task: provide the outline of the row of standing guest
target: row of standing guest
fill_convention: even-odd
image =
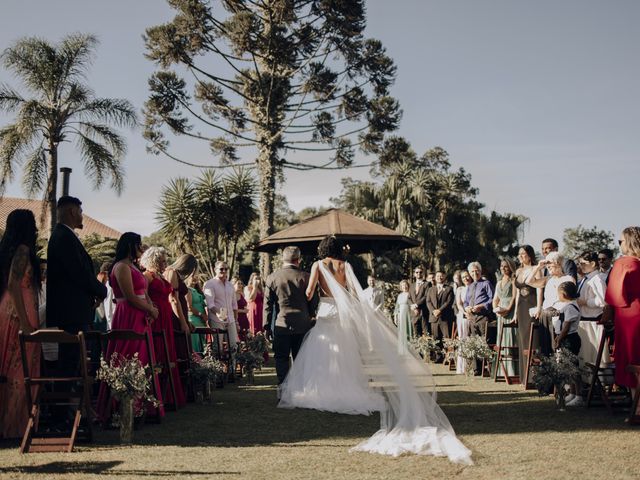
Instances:
[[[212,315],[219,319],[216,301],[199,288],[196,275],[197,261],[192,255],[183,255],[173,264],[167,267],[166,251],[158,247],[149,248],[144,254],[140,235],[128,232],[118,240],[115,258],[110,267],[104,266],[97,276],[90,258],[74,230],[83,228],[82,202],[74,197],[64,196],[57,201],[58,223],[52,231],[47,250],[48,279],[45,283],[36,244],[38,232],[33,212],[26,210],[14,210],[7,218],[6,228],[0,244],[0,438],[14,438],[22,436],[28,416],[18,332],[29,333],[41,327],[59,328],[71,334],[109,328],[133,330],[139,333],[164,332],[167,337],[169,361],[176,361],[175,329],[190,333],[195,327],[210,324]],[[259,278],[250,282],[247,296],[251,298],[246,309],[228,308],[235,328],[237,315],[242,327],[234,331],[262,331],[261,289]],[[107,353],[118,352],[129,357],[137,352],[143,364],[164,360],[165,351],[161,337],[156,335],[150,352],[142,342],[110,342]],[[80,351],[73,346],[59,345],[58,349],[49,349],[46,365],[61,375],[72,376],[77,372]],[[43,358],[39,344],[27,344],[27,361],[33,376],[39,375]],[[175,371],[176,397],[164,399],[180,405],[185,401],[184,387]],[[226,270],[224,262],[217,262],[216,278],[226,284]],[[243,296],[242,282],[236,281],[233,293],[233,305]],[[98,414],[105,414],[106,393],[103,388],[99,399]],[[202,351],[202,339],[194,334],[193,351]],[[164,414],[161,402],[158,413]]]

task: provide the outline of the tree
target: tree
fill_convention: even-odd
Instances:
[[[149,151],[188,164],[194,164],[169,151],[167,132],[208,142],[211,152],[219,159],[218,168],[238,161],[238,147],[251,147],[258,151],[254,164],[259,173],[260,193],[260,237],[273,234],[276,184],[283,179],[283,169],[338,169],[352,165],[356,146],[366,153],[377,152],[386,133],[397,128],[401,114],[397,101],[389,96],[389,88],[394,80],[396,68],[378,40],[364,38],[365,18],[364,0],[222,0],[218,2],[203,0],[167,0],[177,14],[171,22],[147,29],[145,37],[147,56],[161,68],[149,80],[150,96],[145,105],[145,137],[149,143]],[[330,159],[323,158],[322,163],[300,162],[285,159],[285,154],[293,151],[333,152]],[[262,273],[269,273],[268,256],[261,256]],[[188,76],[183,79],[176,70],[177,66]]]
[[[614,234],[609,231],[599,229],[595,226],[589,229],[579,225],[574,228],[566,228],[563,233],[564,255],[569,258],[575,258],[586,251],[597,252],[602,249],[608,248],[614,251],[615,256],[618,250],[614,241]]]
[[[112,262],[115,257],[117,243],[116,239],[104,237],[96,233],[89,235],[82,239],[82,243],[93,262],[95,270],[98,271],[104,262]]]
[[[491,212],[486,216],[482,211],[484,206],[476,200],[478,190],[472,185],[471,176],[462,168],[452,171],[448,153],[440,147],[431,149],[418,158],[406,140],[394,137],[384,144],[378,161],[372,172],[380,181],[359,182],[348,179],[343,180],[343,189],[340,197],[332,200],[337,206],[369,220],[396,230],[405,235],[420,239],[422,243],[421,248],[398,252],[389,252],[377,258],[376,273],[395,279],[401,277],[405,269],[416,263],[422,263],[432,270],[446,269],[451,270],[475,260],[481,261],[485,270],[491,272],[498,266],[498,255],[513,255],[518,243],[521,227],[527,219],[520,215]]]
[[[21,39],[1,54],[3,66],[18,76],[31,96],[27,98],[4,83],[0,85],[0,110],[16,114],[15,122],[0,129],[0,195],[14,178],[16,166],[24,164],[23,186],[29,197],[44,190],[45,212],[48,208],[51,228],[56,224],[57,179],[59,158],[58,151],[60,144],[73,138],[80,152],[85,171],[96,189],[101,187],[107,179],[119,194],[123,189],[124,173],[121,162],[126,152],[126,142],[110,125],[132,127],[137,123],[133,106],[126,100],[118,99],[96,98],[90,88],[84,83],[85,73],[98,42],[94,36],[75,34],[66,37],[58,44],[54,45],[35,37]]]
[[[164,239],[172,239],[171,244],[166,246],[173,252],[186,252],[194,254],[198,259],[202,269],[213,275],[215,261],[221,259],[230,263],[230,269],[233,273],[237,256],[237,248],[240,238],[248,232],[257,215],[255,206],[256,182],[247,171],[242,169],[235,169],[225,176],[215,174],[210,171],[203,171],[201,177],[195,180],[184,178],[173,179],[162,190],[159,209],[156,215],[161,227],[160,233]]]

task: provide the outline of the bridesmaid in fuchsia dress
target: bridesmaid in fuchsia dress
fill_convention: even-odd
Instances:
[[[141,257],[140,263],[145,269],[144,275],[148,283],[148,294],[151,300],[156,306],[159,312],[158,318],[150,325],[153,332],[164,332],[167,340],[169,361],[177,365],[177,359],[173,323],[173,313],[169,298],[172,291],[172,285],[161,276],[167,266],[166,251],[160,247],[149,247]],[[185,392],[180,377],[178,369],[176,368],[171,370],[177,398],[173,401],[171,389],[163,389],[169,397],[165,399],[165,403],[171,403],[181,407],[186,404]],[[165,347],[161,336],[155,336],[154,341],[154,349],[157,362],[165,362]],[[161,381],[164,385],[169,380],[163,374]]]
[[[128,231],[120,237],[116,249],[116,257],[109,278],[116,302],[116,306],[112,322],[112,330],[123,329],[132,330],[138,333],[151,332],[151,323],[157,319],[159,314],[158,310],[148,299],[146,294],[147,284],[145,277],[136,267],[133,262],[141,256],[141,237],[137,234]],[[107,358],[115,352],[130,359],[136,352],[142,365],[152,365],[156,362],[152,345],[152,351],[148,351],[145,341],[115,341],[108,344],[107,351]],[[100,390],[98,401],[98,415],[104,422],[106,413],[107,399],[107,393],[104,383]],[[159,402],[159,414],[164,417],[164,409],[161,398],[156,398]],[[156,385],[156,395],[160,396],[160,386]],[[149,404],[148,409],[153,412],[156,408]]]

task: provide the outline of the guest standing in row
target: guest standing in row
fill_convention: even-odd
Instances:
[[[144,276],[148,285],[147,289],[149,298],[158,309],[158,317],[151,323],[151,329],[154,334],[153,339],[155,357],[156,361],[163,364],[166,362],[177,365],[176,345],[174,335],[172,306],[169,299],[172,291],[171,284],[162,276],[167,266],[166,252],[164,248],[152,246],[145,250],[140,259],[140,265],[145,269]],[[186,402],[185,392],[177,368],[171,369],[173,381],[176,392],[176,399],[169,397],[165,401],[176,406],[183,406]],[[168,372],[163,372],[163,383],[169,382]],[[168,353],[168,358],[166,358],[167,352],[165,352],[164,338],[166,338]],[[170,388],[165,390],[171,395]]]
[[[215,277],[205,282],[203,290],[205,295],[209,317],[209,322],[213,328],[228,330],[230,346],[230,350],[235,350],[238,340],[237,310],[238,308],[235,291],[231,283],[228,279],[228,267],[226,263],[222,261],[218,261],[215,265]]]
[[[468,321],[468,330],[470,335],[478,335],[484,338],[486,335],[488,323],[492,315],[492,304],[494,293],[492,285],[487,279],[482,276],[482,265],[478,262],[471,262],[468,267],[468,271],[473,281],[467,291],[464,306]],[[481,368],[481,362],[477,359],[474,371],[474,375],[482,375]]]
[[[189,315],[189,321],[193,328],[204,327],[208,327],[208,318],[206,310],[206,303],[204,294],[201,287],[200,281],[196,275],[190,275],[186,282],[189,288],[189,292],[187,296],[187,304]],[[205,339],[206,335],[191,333],[192,348],[194,352],[202,353],[206,344]]]
[[[473,281],[470,275],[467,271],[461,271],[460,274],[462,285],[456,289],[457,320],[458,336],[460,340],[467,338],[468,334],[468,322],[465,310],[464,303],[467,293],[468,287]],[[466,362],[458,349],[458,354],[456,360],[456,374],[464,374],[466,370]]]
[[[83,228],[83,214],[80,200],[74,197],[64,196],[57,201],[57,213],[58,223],[54,228],[49,240],[47,253],[48,267],[47,298],[46,313],[48,327],[57,327],[71,334],[76,334],[80,331],[88,331],[93,322],[96,303],[107,297],[107,289],[96,277],[92,260],[73,230]],[[60,344],[58,366],[62,375],[75,375],[78,369],[80,352],[76,345]]]
[[[164,277],[171,284],[172,290],[170,298],[173,314],[173,328],[187,333],[191,333],[192,327],[188,320],[188,306],[187,297],[189,290],[185,282],[187,278],[196,273],[198,265],[197,260],[192,254],[183,254],[172,264],[165,270]]]
[[[632,226],[624,229],[619,241],[621,251],[623,256],[615,261],[609,276],[609,281],[605,297],[607,304],[613,308],[613,316],[615,324],[615,376],[616,384],[630,388],[634,396],[639,386],[634,375],[625,371],[629,364],[640,365],[640,227]],[[631,414],[638,415],[638,411]]]
[[[27,404],[18,332],[30,333],[38,328],[38,294],[40,287],[40,267],[36,252],[37,227],[33,213],[29,210],[14,210],[8,215],[5,232],[0,243],[0,376],[4,377],[6,383],[0,383],[0,438],[15,438],[23,435],[29,416]],[[38,376],[40,371],[40,349],[38,344],[27,344],[27,360],[30,371],[34,376]]]
[[[394,319],[397,326],[397,339],[398,337],[397,350],[400,355],[408,353],[407,346],[414,334],[412,330],[413,323],[411,315],[411,302],[409,294],[410,286],[408,280],[402,280],[399,285],[400,292],[397,298],[394,313]]]
[[[513,352],[513,348],[517,346],[517,330],[512,328],[503,328],[504,325],[512,325],[514,322],[515,301],[516,297],[515,291],[514,276],[516,269],[514,262],[508,258],[503,258],[500,262],[500,270],[503,277],[496,283],[495,293],[493,301],[493,309],[497,316],[498,337],[500,338],[502,348],[501,355],[507,357],[511,357]],[[508,376],[515,376],[516,366],[513,359],[505,359],[503,362],[506,368]],[[496,368],[501,367],[497,364]]]
[[[245,298],[247,302],[248,316],[251,333],[255,335],[255,334],[263,331],[264,327],[263,320],[264,297],[262,281],[258,273],[253,272],[250,277],[246,288],[245,289]]]
[[[247,334],[250,330],[250,325],[247,313],[248,312],[247,305],[247,301],[244,296],[244,285],[242,281],[239,277],[235,277],[231,280],[236,294],[237,310],[237,314],[238,336],[240,341],[245,341],[247,338]]]
[[[384,314],[384,290],[377,286],[377,282],[375,276],[369,275],[367,278],[367,282],[368,286],[363,292],[366,300],[371,307],[376,311],[378,311]]]
[[[536,281],[542,278],[542,272],[533,273],[536,263],[536,257],[533,248],[529,245],[523,245],[519,248],[518,255],[518,260],[521,266],[516,270],[515,277],[516,298],[515,303],[515,318],[518,328],[518,334],[519,374],[521,384],[525,381],[527,371],[528,359],[525,355],[525,351],[529,349],[529,341],[531,325],[534,320],[531,314],[532,309],[536,309],[538,302],[538,289],[527,285],[527,278],[531,277],[532,280]],[[539,333],[535,329],[533,338],[531,350],[534,351],[539,349],[540,344]]]
[[[428,312],[426,304],[426,296],[429,286],[428,282],[424,278],[424,268],[418,265],[414,270],[414,282],[409,287],[409,297],[411,301],[411,311],[413,327],[413,334],[420,337],[423,333],[427,333],[427,328],[426,323],[428,316]]]
[[[151,323],[158,319],[159,311],[147,297],[147,281],[135,264],[142,254],[141,236],[132,232],[126,232],[120,238],[117,244],[115,258],[109,278],[116,302],[112,325],[113,330],[132,330],[137,333],[151,335]],[[113,353],[117,353],[127,358],[131,358],[136,352],[142,365],[155,365],[155,356],[153,350],[149,351],[145,340],[133,341],[118,341],[109,342],[106,357],[109,358]],[[102,421],[106,421],[108,397],[106,387],[102,384],[98,400],[98,415]],[[160,415],[164,416],[164,408],[160,397],[158,409]],[[155,393],[160,396],[160,386],[156,384]],[[150,405],[148,409],[155,408]]]

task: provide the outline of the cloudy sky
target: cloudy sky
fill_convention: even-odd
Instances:
[[[449,151],[453,165],[469,171],[487,209],[523,214],[531,219],[523,239],[538,248],[541,239],[549,235],[561,239],[564,227],[595,225],[616,233],[625,226],[640,223],[637,207],[640,141],[640,57],[636,48],[640,43],[640,1],[540,0],[533,2],[505,0],[368,0],[367,35],[381,40],[399,67],[392,93],[400,101],[404,114],[398,134],[407,138],[419,154],[436,145]],[[155,66],[143,58],[142,34],[146,28],[172,19],[172,12],[163,0],[113,0],[106,2],[79,0],[3,0],[0,9],[0,50],[26,35],[36,35],[54,41],[71,32],[95,33],[101,41],[88,81],[99,96],[128,98],[140,109],[147,97],[147,80]],[[107,189],[93,191],[84,179],[77,153],[69,146],[61,151],[61,166],[73,167],[72,193],[82,198],[88,214],[115,228],[148,234],[157,228],[153,216],[161,188],[172,176],[196,176],[198,172],[147,154],[139,131],[126,133],[129,143],[126,190],[120,198]],[[328,198],[339,193],[341,176],[367,179],[367,168],[343,172],[290,173],[281,188],[293,209],[330,204]],[[213,162],[203,145],[183,143],[175,145],[181,155],[203,162]],[[18,179],[6,192],[11,196],[23,196]],[[0,70],[0,82],[19,85],[6,71]],[[10,118],[0,116],[0,126],[9,122]]]

